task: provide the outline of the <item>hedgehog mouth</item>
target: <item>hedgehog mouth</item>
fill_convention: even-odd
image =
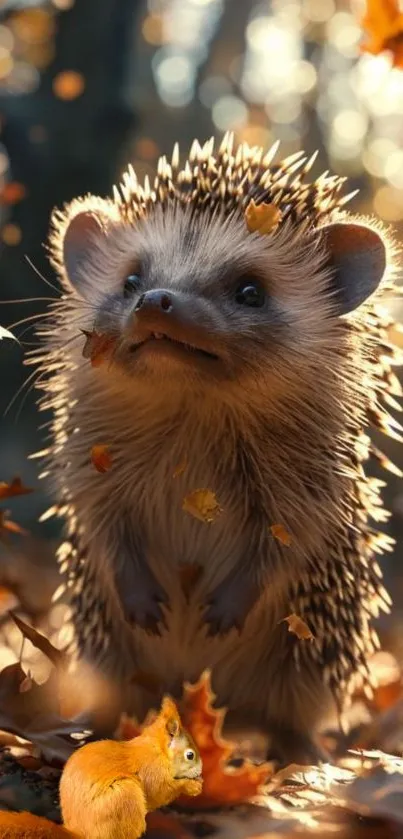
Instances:
[[[129,352],[134,353],[147,344],[154,343],[162,347],[165,345],[175,347],[191,354],[212,360],[218,361],[219,357],[215,354],[200,347],[172,337],[162,332],[151,332],[146,339],[135,344],[132,344]]]

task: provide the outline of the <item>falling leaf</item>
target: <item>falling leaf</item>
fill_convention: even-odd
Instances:
[[[181,563],[179,567],[179,575],[181,587],[187,601],[189,601],[192,592],[200,578],[203,572],[203,568],[199,565],[195,563]]]
[[[96,331],[90,332],[82,330],[86,338],[86,341],[82,353],[84,358],[89,358],[93,367],[97,367],[104,363],[107,358],[110,357],[112,351],[116,343],[116,338],[99,334]]]
[[[272,775],[273,769],[271,764],[266,763],[256,766],[246,759],[241,769],[225,765],[236,749],[236,744],[223,738],[221,733],[226,710],[216,710],[211,706],[215,698],[211,688],[210,671],[205,671],[198,682],[192,685],[185,684],[183,704],[181,711],[183,725],[193,738],[199,750],[203,763],[203,790],[197,801],[197,809],[220,805],[232,805],[246,801],[256,794],[263,783]],[[182,797],[179,801],[186,806],[194,807],[189,799]]]
[[[270,530],[274,538],[275,538],[279,541],[284,545],[288,547],[291,545],[292,541],[291,537],[285,527],[281,524],[275,524],[270,527]]]
[[[249,232],[257,232],[262,235],[266,235],[273,232],[277,227],[281,220],[282,214],[280,210],[276,205],[268,203],[262,203],[257,206],[252,198],[247,208],[245,214],[245,219]]]
[[[30,488],[25,487],[20,478],[16,477],[10,483],[4,482],[0,482],[0,499],[3,500],[9,498],[32,493],[34,490]]]
[[[212,523],[222,511],[218,503],[214,492],[208,489],[197,489],[186,496],[183,500],[182,509],[201,521],[205,523]]]
[[[19,525],[8,518],[8,511],[0,510],[0,538],[8,533],[12,533],[20,535],[25,535],[26,531]]]
[[[187,465],[186,461],[183,461],[175,470],[173,474],[173,478],[175,479],[179,477],[185,472]]]
[[[390,51],[392,58],[393,66],[403,68],[403,13],[400,8],[398,0],[367,0],[365,16],[362,20],[361,24],[369,39],[361,45],[361,51],[377,55],[386,50]]]
[[[57,667],[67,665],[67,658],[64,653],[52,645],[50,641],[43,635],[16,615],[13,613],[12,618],[14,622],[20,630],[23,636],[28,640],[38,649]]]
[[[0,615],[3,615],[19,606],[19,600],[15,593],[5,586],[0,586]]]
[[[97,471],[101,473],[107,472],[112,466],[112,460],[109,449],[108,445],[94,445],[91,450],[91,459],[92,463]]]
[[[17,338],[8,330],[3,327],[0,326],[0,340],[4,339],[5,338],[11,339],[17,341]]]
[[[295,634],[300,640],[313,640],[314,636],[309,628],[305,622],[298,616],[293,613],[279,622],[286,622],[288,625],[288,631]]]
[[[13,205],[19,202],[24,199],[26,194],[26,190],[23,184],[16,182],[9,182],[3,186],[0,192],[0,203],[7,205]]]
[[[53,81],[53,90],[57,98],[68,101],[76,99],[84,92],[85,86],[85,80],[82,74],[71,70],[61,72],[56,75]]]

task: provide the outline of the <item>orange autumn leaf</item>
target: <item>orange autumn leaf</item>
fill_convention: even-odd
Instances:
[[[291,545],[292,541],[291,537],[285,527],[281,524],[275,524],[270,527],[270,530],[274,538],[275,538],[283,544],[288,547]]]
[[[257,206],[252,198],[247,208],[245,214],[245,219],[249,232],[257,232],[262,235],[266,235],[273,232],[277,227],[282,217],[282,213],[276,205],[268,203],[262,203]]]
[[[8,518],[9,512],[0,509],[0,538],[5,537],[9,533],[21,535],[25,535],[26,531],[19,525]]]
[[[0,500],[4,500],[4,499],[18,496],[32,493],[34,490],[30,488],[25,487],[20,478],[16,477],[10,483],[4,482],[0,482]]]
[[[208,489],[197,489],[186,496],[183,500],[182,509],[204,523],[212,523],[222,511],[219,505],[214,492]]]
[[[305,622],[298,616],[294,614],[292,614],[279,621],[282,622],[286,622],[288,625],[288,631],[296,635],[298,639],[303,640],[313,640],[314,636],[313,634]]]
[[[105,473],[111,468],[112,464],[112,460],[109,449],[108,445],[94,445],[91,450],[91,459],[92,463],[97,471],[101,473]]]
[[[366,7],[366,12],[361,22],[362,27],[369,38],[361,46],[361,51],[377,55],[385,50],[390,51],[392,56],[393,66],[403,68],[403,13],[399,6],[399,0],[367,0]]]
[[[19,600],[15,593],[5,586],[0,586],[0,615],[4,615],[11,610],[17,608],[19,605]]]
[[[90,358],[92,367],[97,367],[104,363],[111,353],[116,343],[116,338],[100,334],[95,331],[91,332],[84,330],[82,330],[86,338],[86,341],[82,353],[84,358]]]
[[[257,766],[246,760],[241,769],[225,765],[236,749],[236,744],[223,738],[221,733],[225,715],[225,709],[216,710],[211,706],[215,698],[211,688],[210,671],[206,670],[195,685],[185,684],[184,695],[181,711],[181,717],[185,728],[193,738],[199,750],[203,763],[203,790],[197,799],[197,805],[192,803],[192,799],[185,797],[179,798],[180,804],[193,809],[207,808],[222,805],[233,805],[248,801],[252,796],[256,795],[260,787],[273,773],[272,764],[265,763]]]
[[[187,465],[186,461],[181,462],[176,468],[173,473],[173,478],[175,479],[181,476],[185,472]]]

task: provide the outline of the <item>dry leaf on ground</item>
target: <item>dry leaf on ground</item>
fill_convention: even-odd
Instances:
[[[245,802],[258,792],[259,788],[271,775],[273,770],[272,765],[267,763],[256,766],[246,759],[241,769],[225,765],[236,749],[236,744],[223,738],[221,733],[226,710],[216,710],[211,706],[215,698],[211,688],[210,672],[205,670],[197,684],[185,684],[181,714],[184,725],[193,738],[200,752],[203,763],[203,791],[197,799],[197,809],[220,805],[227,805]],[[195,804],[190,799],[182,798],[179,801],[195,810]]]
[[[222,510],[219,505],[214,492],[208,489],[198,489],[186,495],[183,500],[182,509],[204,523],[213,523]]]
[[[246,209],[245,216],[247,227],[250,232],[257,232],[263,235],[271,234],[277,227],[282,218],[282,214],[280,210],[275,204],[263,203],[256,205],[253,198]]]
[[[116,338],[100,334],[95,331],[91,332],[84,330],[82,330],[86,338],[86,341],[82,353],[84,358],[90,359],[92,367],[97,367],[103,364],[107,359],[111,357],[114,348],[116,344]]]
[[[91,450],[91,460],[93,465],[98,472],[103,473],[107,472],[112,466],[112,460],[109,448],[107,445],[94,445]]]
[[[298,616],[294,614],[292,614],[279,621],[282,622],[286,622],[288,625],[288,631],[294,634],[301,640],[313,640],[314,636],[313,634],[305,622]]]
[[[19,477],[16,477],[9,483],[2,481],[0,483],[0,500],[3,500],[9,498],[32,493],[34,490],[25,486]]]

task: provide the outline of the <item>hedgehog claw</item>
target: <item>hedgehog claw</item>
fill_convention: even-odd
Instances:
[[[232,629],[237,629],[239,633],[242,631],[246,618],[254,605],[259,595],[258,585],[254,580],[246,579],[240,574],[230,580],[224,579],[209,597],[206,610],[203,616],[203,620],[208,626],[207,637],[226,634]]]
[[[130,624],[143,628],[148,634],[161,635],[161,626],[167,629],[166,617],[160,605],[168,606],[168,596],[150,571],[146,572],[134,576],[130,586],[121,586],[119,591],[125,618]]]

